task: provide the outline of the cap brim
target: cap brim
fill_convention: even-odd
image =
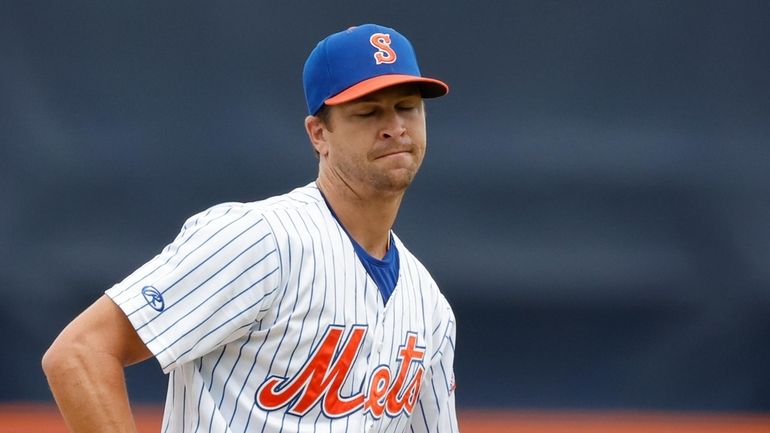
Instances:
[[[329,98],[323,102],[327,105],[335,105],[345,103],[390,86],[407,83],[415,83],[419,85],[420,91],[423,98],[433,98],[442,96],[448,93],[449,89],[448,85],[439,80],[411,75],[393,74],[389,75],[382,75],[365,80],[356,84]]]

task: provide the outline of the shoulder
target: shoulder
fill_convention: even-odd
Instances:
[[[246,203],[245,206],[265,212],[269,212],[293,210],[299,210],[310,207],[314,207],[323,201],[319,190],[314,182],[295,189],[287,193],[275,196],[258,201]]]
[[[302,241],[311,237],[311,233],[316,233],[318,226],[328,219],[325,214],[326,206],[320,192],[313,182],[305,186],[295,189],[287,193],[262,200],[245,204],[245,207],[260,215],[270,227],[278,243],[284,245],[297,241]]]
[[[287,212],[293,212],[316,208],[318,203],[322,200],[320,193],[314,183],[297,188],[287,193],[252,202],[225,202],[214,205],[188,218],[183,227],[183,232],[203,226],[210,226],[214,227],[234,225],[248,225],[263,221],[279,218]]]

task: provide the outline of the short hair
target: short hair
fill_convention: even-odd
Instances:
[[[318,118],[325,128],[331,131],[331,107],[324,104],[314,115],[314,117]],[[319,153],[313,146],[313,151],[317,159],[321,157]]]
[[[325,104],[321,106],[321,107],[315,115],[325,126],[329,130],[331,131],[331,107]]]

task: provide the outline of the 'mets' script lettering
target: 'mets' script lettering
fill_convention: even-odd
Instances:
[[[366,391],[348,396],[341,396],[340,391],[362,346],[368,328],[359,325],[355,325],[340,348],[340,342],[344,332],[344,326],[330,325],[320,342],[303,367],[291,378],[271,376],[256,391],[256,403],[264,410],[275,410],[291,404],[287,413],[300,416],[307,414],[320,401],[324,415],[335,418],[347,416],[363,408],[377,419],[385,413],[393,417],[403,412],[411,414],[418,399],[425,370],[422,362],[425,356],[425,349],[417,346],[417,334],[413,332],[406,333],[405,343],[399,347],[397,354],[397,367],[395,373],[386,365],[379,365],[372,373]],[[407,378],[412,362],[418,363],[414,374]]]

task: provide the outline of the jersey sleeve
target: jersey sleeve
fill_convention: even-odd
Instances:
[[[450,306],[444,297],[439,294],[440,298],[433,316],[437,319],[432,338],[436,349],[429,363],[429,367],[421,389],[419,400],[411,419],[412,431],[416,433],[434,433],[455,432],[459,431],[456,414],[455,403],[455,381],[453,363],[454,359],[456,331],[455,326],[455,318]]]
[[[175,240],[159,254],[109,290],[105,292],[124,312],[148,348],[156,357],[164,372],[168,373],[180,365],[206,354],[218,347],[246,335],[252,325],[264,316],[280,287],[280,262],[277,244],[269,225],[259,211],[239,203],[228,203],[216,206],[189,219]]]

